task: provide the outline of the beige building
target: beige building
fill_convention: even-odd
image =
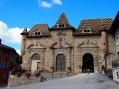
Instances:
[[[31,70],[33,72],[38,69],[41,70],[52,72],[69,72],[73,73],[92,72],[100,72],[104,69],[111,69],[112,67],[112,61],[117,58],[115,58],[115,41],[112,35],[108,32],[110,29],[113,20],[109,18],[101,19],[92,19],[82,20],[80,24],[77,29],[70,25],[64,13],[62,13],[55,25],[53,27],[49,28],[47,24],[37,24],[30,29],[28,32],[26,27],[22,33],[21,32],[22,38],[22,48],[21,52],[23,57],[23,62],[22,67],[27,70]]]

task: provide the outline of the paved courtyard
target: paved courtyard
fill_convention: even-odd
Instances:
[[[89,74],[85,73],[87,74],[80,74],[70,77],[60,78],[43,82],[35,84],[22,86],[16,87],[14,87],[8,89],[10,89],[119,89],[119,84],[117,84],[110,79],[109,79],[106,77],[100,74],[95,74],[91,73]],[[6,88],[3,89],[7,89],[9,88]]]

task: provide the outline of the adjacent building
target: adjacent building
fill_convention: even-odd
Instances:
[[[116,47],[115,45],[116,49],[116,58],[119,59],[119,10],[116,16],[114,21],[110,30],[110,33],[114,35],[116,43]]]
[[[28,32],[26,26],[21,34],[22,36],[22,47],[21,51],[23,59],[22,66],[24,69],[29,70],[33,72],[38,69],[39,70],[46,70],[50,72],[68,72],[75,73],[94,72],[101,72],[106,69],[107,70],[113,69],[112,68],[112,61],[116,59],[115,52],[115,40],[112,34],[109,33],[109,31],[113,21],[111,18],[93,19],[88,19],[82,20],[77,29],[74,28],[68,21],[68,20],[63,12],[53,27],[49,28],[48,24],[35,24]]]
[[[115,39],[115,41],[116,45],[115,43],[116,51],[116,58],[117,60],[113,62],[113,79],[118,82],[119,82],[119,10],[118,12],[111,27],[110,31],[111,35],[112,33]]]
[[[0,84],[7,84],[8,82],[8,80],[10,68],[12,65],[16,65],[16,61],[18,60],[16,60],[18,57],[18,53],[16,53],[16,51],[12,48],[1,43],[1,38],[0,40]]]

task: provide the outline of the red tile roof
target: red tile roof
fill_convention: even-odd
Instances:
[[[26,26],[21,34],[22,35],[27,35],[28,33],[27,32],[27,28]]]
[[[31,28],[31,29],[28,33],[28,37],[35,37],[46,36],[50,36],[50,31],[48,29],[48,25],[46,24],[36,24],[36,25]],[[36,32],[40,34],[38,34],[36,36]]]
[[[57,29],[55,30],[60,29],[62,28],[58,28],[57,25],[60,24],[65,24],[66,26],[67,27],[61,29],[66,29],[73,28],[74,30],[74,27],[70,25],[64,13],[63,12],[54,26],[50,28],[50,30]]]
[[[115,18],[111,27],[109,31],[111,34],[116,34],[114,33],[118,30],[119,26],[119,10]]]
[[[78,28],[74,33],[74,35],[89,35],[96,34],[100,34],[100,31],[103,30],[107,30],[107,32],[110,28],[112,24],[113,20],[110,18],[107,18],[103,19],[94,19],[82,20],[81,23]],[[83,34],[83,30],[87,30],[85,29],[91,29],[91,33],[88,32],[84,32]]]
[[[3,48],[11,50],[16,50],[14,48],[7,46],[3,44],[0,44],[0,48]]]

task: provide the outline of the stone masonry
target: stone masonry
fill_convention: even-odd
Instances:
[[[111,69],[112,67],[112,61],[116,59],[115,56],[115,41],[113,36],[108,32],[110,28],[113,21],[113,20],[108,18],[102,19],[96,19],[82,20],[78,28],[79,29],[76,29],[72,26],[69,23],[63,12],[62,14],[55,25],[53,27],[49,28],[47,24],[37,24],[30,29],[28,32],[26,27],[22,33],[21,32],[22,38],[22,48],[21,52],[23,57],[23,62],[22,67],[27,70],[29,70],[33,72],[38,69],[43,70],[41,71],[58,72],[62,72],[81,73],[89,70],[91,72],[100,72],[103,70],[103,66],[106,69]],[[90,63],[87,62],[87,65],[85,64],[87,59]],[[92,62],[90,61],[88,60],[92,60]]]

